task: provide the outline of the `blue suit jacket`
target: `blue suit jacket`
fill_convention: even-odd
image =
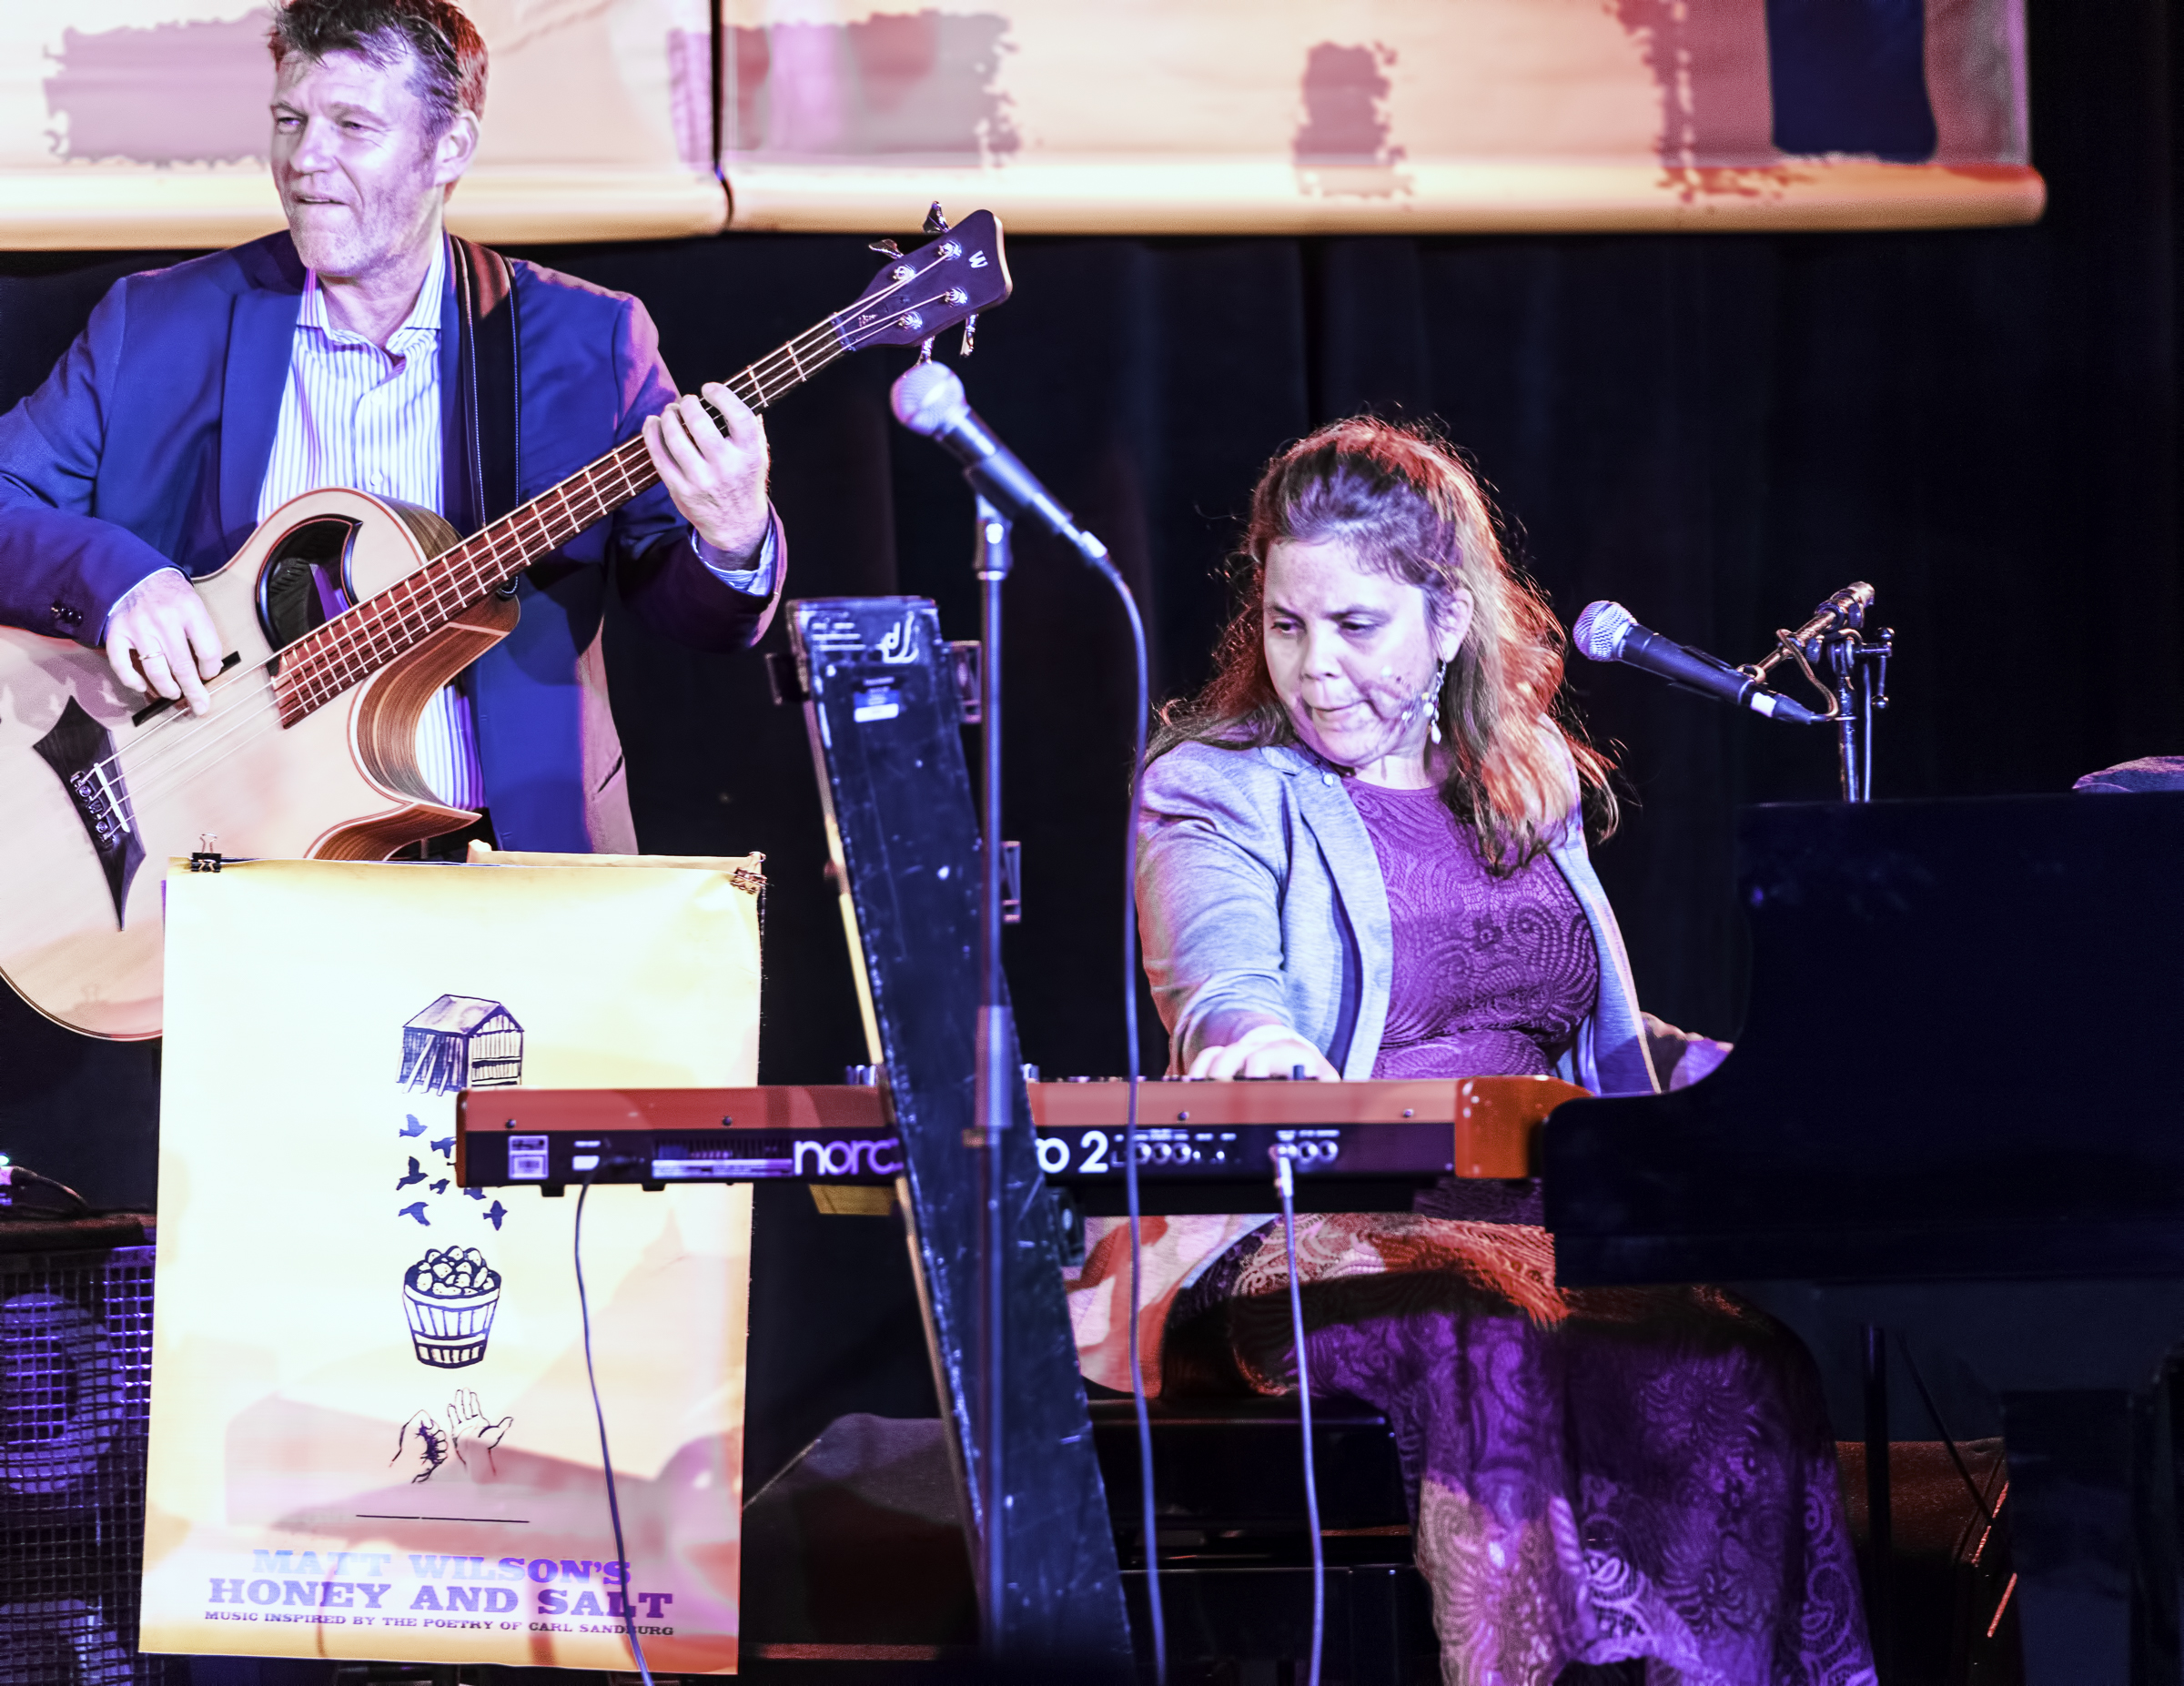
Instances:
[[[229,250],[117,281],[45,384],[0,419],[0,621],[52,635],[98,640],[113,603],[138,581],[171,561],[195,576],[217,570],[248,539],[270,456],[305,275],[286,232]],[[753,643],[769,621],[785,572],[786,549],[776,521],[774,599],[736,593],[702,564],[665,490],[655,487],[532,568],[521,583],[521,623],[470,673],[486,795],[502,847],[566,851],[634,846],[598,642],[609,568],[632,611],[656,631],[699,648],[727,651]],[[523,261],[513,261],[521,373],[520,496],[529,500],[633,435],[676,394],[640,302]],[[458,310],[450,263],[439,336],[450,518],[470,507],[456,483],[469,459],[458,419]]]

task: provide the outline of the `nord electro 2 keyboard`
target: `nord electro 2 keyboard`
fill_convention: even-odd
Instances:
[[[1295,1165],[1300,1210],[1408,1209],[1412,1193],[1443,1176],[1510,1179],[1536,1174],[1538,1130],[1554,1106],[1586,1092],[1550,1078],[1482,1077],[1459,1080],[1147,1082],[1138,1086],[1138,1153],[1142,1209],[1149,1213],[1268,1209],[1274,1157],[1286,1153]],[[787,1179],[819,1184],[891,1185],[903,1165],[884,1086],[772,1085],[733,1089],[555,1090],[515,1088],[465,1091],[457,1101],[458,1176],[464,1187],[534,1186],[558,1196],[571,1183],[668,1184]],[[1122,1211],[1127,1088],[1121,1079],[1028,1083],[1040,1172],[1092,1216]]]

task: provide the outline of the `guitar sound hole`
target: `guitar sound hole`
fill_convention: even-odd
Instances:
[[[347,554],[357,523],[346,518],[328,517],[302,523],[279,540],[260,572],[258,590],[259,621],[269,641],[278,651],[354,605],[347,589]]]

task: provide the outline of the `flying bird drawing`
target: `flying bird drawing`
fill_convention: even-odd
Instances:
[[[406,1126],[397,1134],[402,1136],[412,1137],[423,1135],[426,1127],[414,1115],[405,1115],[407,1122]]]
[[[426,1180],[426,1175],[421,1169],[416,1156],[410,1156],[408,1160],[408,1174],[399,1180],[395,1186],[398,1192],[404,1188]]]
[[[491,1222],[496,1231],[500,1230],[507,1210],[501,1203],[496,1199],[482,1216]]]
[[[398,1211],[397,1216],[413,1217],[422,1227],[430,1227],[430,1220],[426,1214],[425,1202],[419,1200]]]
[[[475,1200],[483,1201],[486,1197],[483,1190],[479,1188],[466,1186],[461,1192],[465,1196]]]
[[[450,1185],[451,1179],[443,1177],[433,1182],[430,1186],[430,1192],[436,1196],[443,1194]]]
[[[451,1157],[456,1140],[456,1136],[451,1136],[432,1141],[429,1145],[432,1151],[439,1153],[444,1157]]]

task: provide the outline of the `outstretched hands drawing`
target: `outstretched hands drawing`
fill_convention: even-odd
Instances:
[[[390,1465],[410,1469],[410,1480],[414,1484],[429,1480],[449,1454],[447,1437],[430,1415],[420,1410],[410,1415],[398,1431],[398,1446]]]
[[[474,1391],[458,1390],[447,1408],[445,1428],[425,1410],[413,1413],[400,1427],[392,1466],[408,1469],[411,1484],[428,1481],[452,1457],[472,1481],[490,1480],[497,1473],[492,1454],[514,1422],[511,1415],[491,1422],[486,1416]]]
[[[477,1393],[458,1391],[449,1407],[449,1431],[457,1460],[464,1466],[473,1480],[489,1479],[496,1473],[492,1453],[514,1422],[511,1416],[490,1422],[480,1407]]]

